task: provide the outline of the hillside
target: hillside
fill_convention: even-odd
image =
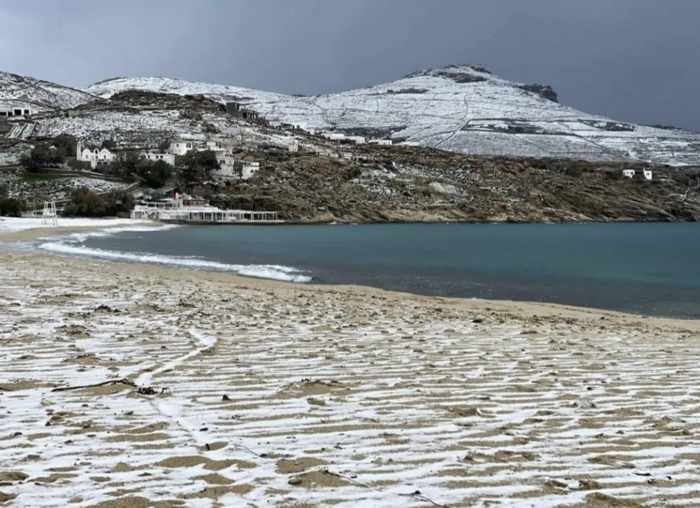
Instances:
[[[219,181],[210,179],[182,185],[182,190],[205,197],[224,208],[275,209],[287,220],[300,222],[475,221],[524,221],[533,222],[646,220],[665,221],[700,220],[700,173],[694,168],[672,168],[663,164],[635,161],[605,150],[578,152],[566,143],[584,143],[582,134],[536,133],[532,131],[586,125],[589,133],[597,132],[600,137],[593,147],[611,143],[646,146],[660,161],[689,163],[699,156],[691,134],[622,124],[580,113],[559,104],[554,90],[544,86],[522,86],[493,77],[483,69],[422,71],[392,84],[354,92],[311,98],[300,98],[219,85],[194,84],[160,78],[108,80],[89,90],[102,98],[28,78],[35,102],[43,94],[46,107],[55,108],[22,120],[7,122],[7,137],[0,139],[0,162],[9,168],[0,177],[23,199],[62,197],[74,183],[51,174],[49,182],[26,177],[16,165],[34,146],[66,133],[96,146],[109,141],[120,151],[151,150],[178,138],[225,147],[237,159],[260,162],[261,172],[250,180]],[[318,129],[393,138],[394,146],[358,144],[313,133]],[[234,101],[260,111],[269,121],[244,116],[240,110],[223,106]],[[518,152],[530,138],[549,141],[550,150]],[[462,100],[461,128],[449,134],[450,117],[457,121],[456,106]],[[663,147],[674,138],[677,148],[673,157],[663,157]],[[318,104],[343,104],[344,116],[329,106],[321,114]],[[635,179],[622,178],[622,169],[632,167],[639,171]],[[667,138],[638,138],[641,132],[664,132]],[[654,169],[653,182],[639,177],[644,166]],[[465,154],[478,139],[490,142],[476,145],[482,153]],[[362,112],[374,101],[374,113]],[[440,115],[428,114],[428,104]],[[303,125],[306,129],[292,128],[289,123]],[[382,116],[381,108],[393,109]],[[8,96],[12,87],[1,91]],[[413,146],[419,141],[429,146]]]
[[[584,113],[559,103],[556,92],[546,85],[528,85],[499,78],[479,66],[451,66],[445,68],[420,71],[393,82],[340,93],[308,97],[293,96],[225,85],[191,82],[167,78],[118,78],[97,83],[87,88],[90,93],[105,98],[126,90],[140,90],[185,95],[201,94],[219,102],[238,101],[257,111],[273,124],[293,124],[308,130],[323,130],[390,138],[396,141],[468,154],[516,156],[521,157],[580,159],[594,161],[634,160],[679,166],[700,164],[700,134],[669,128],[657,128],[616,121],[606,117]]]
[[[49,111],[70,108],[93,101],[97,98],[83,91],[50,82],[0,71],[0,104],[9,104],[18,103],[29,104],[35,112]]]

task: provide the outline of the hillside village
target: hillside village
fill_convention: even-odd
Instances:
[[[517,221],[697,220],[700,216],[700,171],[692,165],[678,167],[646,161],[620,160],[594,160],[469,154],[443,150],[393,136],[390,131],[367,128],[312,127],[271,120],[253,108],[249,98],[232,95],[187,94],[164,91],[124,89],[103,97],[54,85],[44,94],[41,86],[21,87],[30,79],[2,73],[0,81],[0,190],[5,208],[14,213],[37,211],[45,200],[56,200],[66,213],[127,215],[137,201],[189,193],[223,209],[273,211],[289,222]],[[553,97],[546,89],[526,92],[546,95]]]

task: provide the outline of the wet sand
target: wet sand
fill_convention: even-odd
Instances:
[[[375,506],[556,506],[571,507],[700,506],[700,364],[700,322],[641,317],[554,305],[422,297],[359,287],[297,285],[161,266],[101,262],[28,253],[3,253],[0,279],[0,504],[11,506]]]

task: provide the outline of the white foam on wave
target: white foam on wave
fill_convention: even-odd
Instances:
[[[293,282],[309,282],[313,279],[296,268],[280,265],[245,265],[229,264],[195,258],[172,256],[150,253],[136,253],[94,248],[81,245],[90,238],[110,236],[119,232],[142,232],[157,231],[174,228],[178,226],[133,226],[135,227],[111,228],[99,231],[82,233],[73,233],[65,236],[44,238],[44,242],[38,245],[40,249],[51,252],[61,254],[84,256],[112,260],[180,266],[199,269],[230,272],[245,276]]]

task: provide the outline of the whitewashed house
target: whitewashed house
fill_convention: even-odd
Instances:
[[[242,161],[241,168],[241,179],[247,180],[255,176],[259,172],[260,168],[260,162]]]
[[[260,171],[260,163],[255,161],[248,161],[236,160],[233,155],[216,153],[220,168],[211,172],[212,176],[217,179],[226,181],[235,180],[247,180],[255,176]]]
[[[181,156],[185,155],[194,148],[194,143],[190,140],[179,140],[171,143],[169,150],[170,153],[177,156]]]
[[[366,144],[367,141],[365,137],[361,136],[348,136],[347,139],[355,143],[356,144],[361,145]]]
[[[172,166],[176,165],[175,164],[175,155],[171,153],[153,152],[146,151],[142,151],[139,155],[143,158],[150,161],[162,161]]]
[[[636,174],[636,171],[633,169],[623,169],[622,171],[622,175],[627,178],[634,178]]]
[[[389,146],[393,145],[393,141],[389,139],[372,139],[368,142],[371,144],[385,146]]]
[[[648,181],[652,181],[653,179],[653,174],[652,170],[646,169],[642,171],[644,172],[643,173],[644,179]]]
[[[96,169],[98,166],[108,164],[116,160],[117,157],[115,153],[106,148],[96,148],[84,147],[81,141],[78,141],[76,148],[76,160],[84,162],[89,162],[92,169]]]
[[[299,141],[295,139],[291,143],[287,145],[288,152],[292,153],[296,153],[298,152],[300,147],[299,142]]]
[[[0,119],[21,118],[29,116],[32,114],[32,110],[31,106],[27,104],[17,103],[0,103]]]

